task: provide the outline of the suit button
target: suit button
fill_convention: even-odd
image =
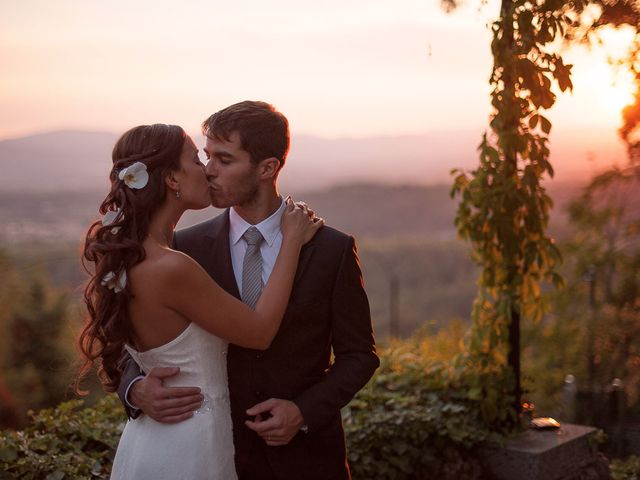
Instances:
[[[255,392],[255,396],[258,398],[260,398],[262,396],[262,392],[258,390],[258,391]]]
[[[258,352],[255,357],[257,359],[261,359],[263,357],[263,353],[262,352]]]

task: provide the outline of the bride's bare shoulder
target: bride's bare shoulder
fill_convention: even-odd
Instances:
[[[196,271],[200,271],[201,269],[200,265],[190,257],[182,252],[170,249],[166,249],[157,259],[155,267],[159,273],[170,274],[185,274]]]
[[[166,281],[191,275],[199,275],[202,269],[198,263],[190,257],[183,253],[175,250],[167,249],[154,252],[150,255],[142,262],[135,267],[131,273],[134,278],[137,277],[146,281],[165,283]]]

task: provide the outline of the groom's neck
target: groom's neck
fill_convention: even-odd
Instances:
[[[242,205],[236,205],[233,207],[237,214],[248,223],[252,225],[256,225],[272,215],[280,207],[282,200],[277,191],[275,190],[271,190],[267,192],[259,192],[253,200]]]

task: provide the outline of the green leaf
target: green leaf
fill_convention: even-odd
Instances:
[[[551,130],[551,122],[546,118],[542,116],[540,116],[541,128],[542,129],[544,133],[549,134]]]
[[[3,447],[1,448],[0,449],[0,461],[9,462],[16,460],[18,456],[18,452],[13,448],[9,447]]]
[[[57,470],[45,476],[45,480],[63,480],[65,477],[65,473],[61,471]]]

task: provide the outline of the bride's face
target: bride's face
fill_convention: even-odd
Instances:
[[[180,201],[189,209],[200,209],[205,208],[211,205],[211,201],[209,195],[209,185],[207,181],[204,164],[200,160],[196,146],[190,137],[186,137],[180,159],[180,169],[175,175],[179,183]]]

